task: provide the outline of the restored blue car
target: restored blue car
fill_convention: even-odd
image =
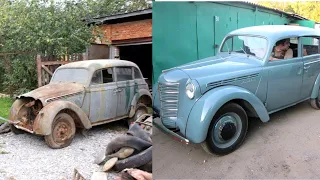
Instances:
[[[238,148],[244,140],[248,129],[248,118],[255,117],[264,122],[270,121],[270,114],[309,99],[313,108],[320,109],[320,49],[319,42],[320,32],[310,28],[284,25],[265,25],[244,28],[233,31],[226,35],[216,56],[208,58],[163,71],[153,88],[153,95],[154,125],[167,134],[171,135],[176,139],[187,144],[190,142],[195,143],[200,143],[207,152],[221,155],[230,153]]]

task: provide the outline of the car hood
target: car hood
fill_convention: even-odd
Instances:
[[[84,85],[76,83],[52,83],[47,85],[46,85],[36,89],[30,92],[18,96],[18,98],[25,97],[31,97],[35,99],[35,100],[39,99],[44,105],[46,100],[50,98],[55,98],[67,95],[71,95],[77,93],[84,92]]]
[[[184,65],[177,67],[179,69],[183,71],[192,79],[197,80],[201,87],[201,92],[203,93],[209,89],[208,84],[228,79],[240,77],[249,76],[258,72],[262,69],[262,61],[252,58],[254,57],[249,58],[244,55],[233,54],[229,55],[225,55],[212,57],[197,61]]]

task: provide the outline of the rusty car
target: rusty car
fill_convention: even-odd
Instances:
[[[102,60],[91,60],[69,63],[58,68],[54,73],[49,84],[38,88],[30,92],[18,96],[12,106],[9,115],[11,129],[13,133],[19,134],[25,131],[37,135],[43,136],[48,146],[54,149],[66,147],[71,143],[77,128],[85,130],[92,128],[94,126],[124,119],[130,123],[144,114],[148,113],[148,109],[151,105],[151,95],[147,84],[138,66],[134,63],[129,61],[112,59],[104,59]]]

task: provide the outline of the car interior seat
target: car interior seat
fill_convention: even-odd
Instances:
[[[298,57],[298,45],[296,44],[290,43],[290,44],[289,48],[291,48],[293,52],[293,58]]]

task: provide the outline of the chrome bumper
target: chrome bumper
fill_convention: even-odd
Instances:
[[[187,139],[176,133],[165,127],[162,123],[161,119],[158,117],[157,117],[153,119],[153,125],[163,132],[164,133],[173,137],[173,139],[174,139],[185,144],[189,144],[190,141]]]

